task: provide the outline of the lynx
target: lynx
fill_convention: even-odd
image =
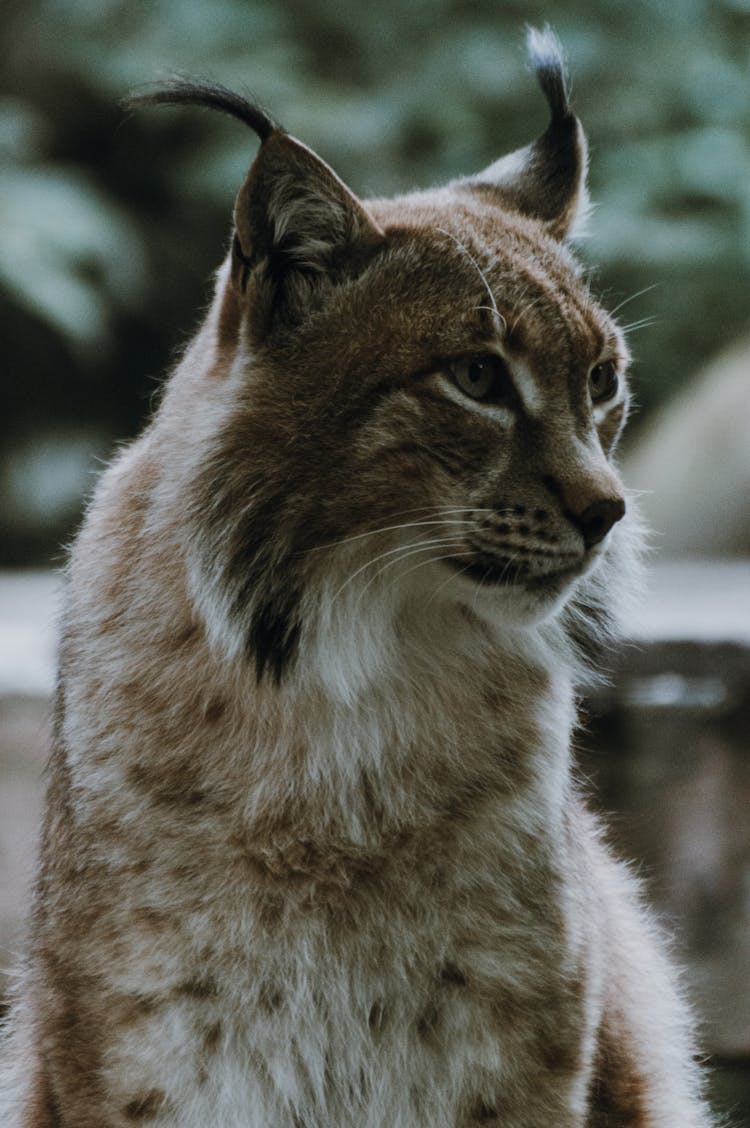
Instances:
[[[611,458],[628,409],[624,334],[594,299],[567,242],[585,206],[585,135],[569,104],[562,54],[552,32],[530,32],[529,55],[551,113],[543,135],[474,176],[391,200],[359,200],[324,162],[252,104],[215,85],[178,81],[141,101],[206,105],[238,117],[259,135],[261,146],[237,198],[232,241],[207,319],[172,375],[150,426],[104,473],[69,561],[62,632],[56,731],[29,949],[8,1032],[3,1125],[13,1128],[207,1128],[605,1128],[698,1128],[710,1122],[693,1062],[691,1025],[662,944],[627,870],[612,858],[573,781],[570,746],[577,691],[596,644],[610,629],[637,557],[637,525]]]

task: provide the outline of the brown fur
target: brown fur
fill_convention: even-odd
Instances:
[[[591,1109],[588,1122],[591,1128],[641,1128],[649,1123],[647,1113],[645,1087],[643,1081],[627,1051],[627,1043],[605,1024],[600,1028],[591,1088]]]
[[[445,189],[362,203],[320,159],[235,95],[209,86],[169,88],[161,100],[216,105],[254,126],[264,142],[237,199],[234,236],[208,319],[172,376],[152,424],[104,475],[70,559],[61,647],[58,720],[28,962],[9,1037],[1,1109],[9,1128],[117,1128],[138,1123],[235,1128],[455,1128],[459,1126],[705,1128],[709,1121],[690,1062],[690,1026],[635,885],[610,857],[571,783],[570,732],[583,656],[611,622],[635,560],[637,534],[612,456],[627,409],[627,349],[618,326],[594,300],[565,241],[584,198],[585,137],[568,104],[559,52],[549,35],[531,34],[532,58],[552,111],[549,129],[527,149]]]

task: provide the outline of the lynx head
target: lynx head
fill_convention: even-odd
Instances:
[[[551,32],[530,32],[529,55],[550,109],[549,126],[535,142],[446,187],[386,200],[360,201],[322,160],[255,107],[218,86],[180,82],[136,101],[200,103],[229,112],[252,126],[263,142],[236,201],[234,234],[207,327],[211,347],[192,352],[174,376],[161,413],[179,419],[188,452],[181,455],[190,515],[183,542],[190,588],[218,648],[250,656],[258,676],[283,681],[316,647],[331,650],[344,633],[404,635],[407,624],[471,618],[512,633],[555,623],[557,631],[601,620],[611,568],[627,539],[623,490],[611,457],[627,412],[627,350],[620,329],[594,299],[566,242],[585,205],[586,144],[581,125],[570,108],[560,48]]]

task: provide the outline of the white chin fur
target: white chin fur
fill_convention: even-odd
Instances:
[[[504,585],[480,584],[473,580],[458,575],[452,589],[452,596],[463,604],[474,614],[500,628],[504,626],[509,628],[532,627],[549,620],[560,611],[572,593],[576,577],[560,581],[558,586],[536,590],[528,590],[520,584]]]

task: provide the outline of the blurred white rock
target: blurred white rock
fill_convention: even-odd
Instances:
[[[630,487],[642,491],[641,507],[654,532],[653,545],[658,553],[674,557],[750,555],[750,339],[744,339],[722,353],[654,416],[627,455],[623,470],[625,480]]]
[[[0,573],[0,697],[14,695],[48,697],[54,686],[56,654],[56,637],[60,582],[59,576],[53,571],[25,571]]]

